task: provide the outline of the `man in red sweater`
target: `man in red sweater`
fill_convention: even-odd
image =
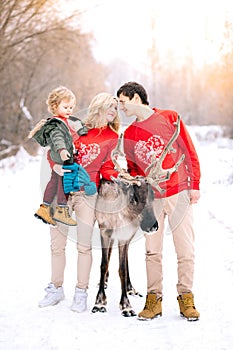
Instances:
[[[144,309],[139,313],[138,318],[144,320],[152,319],[162,315],[162,293],[163,285],[162,260],[163,238],[166,217],[172,234],[178,261],[178,281],[177,285],[178,301],[181,315],[190,321],[199,319],[200,315],[194,305],[194,297],[192,291],[194,271],[194,237],[192,204],[197,203],[200,196],[199,186],[200,178],[200,167],[198,157],[192,141],[184,123],[175,111],[150,108],[146,92],[143,86],[135,82],[127,82],[117,90],[117,94],[120,104],[120,109],[129,117],[135,116],[136,120],[127,128],[124,134],[124,150],[126,155],[128,170],[131,176],[148,176],[150,170],[149,166],[154,161],[159,159],[162,153],[174,134],[178,123],[180,123],[180,131],[178,136],[172,144],[172,148],[165,157],[162,163],[162,169],[169,169],[179,164],[177,170],[171,173],[170,177],[154,186],[155,197],[154,208],[160,229],[152,234],[145,234],[146,240],[147,295]]]

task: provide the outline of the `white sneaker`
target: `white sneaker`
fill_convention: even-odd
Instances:
[[[47,293],[44,298],[43,300],[39,301],[38,305],[39,307],[43,307],[52,306],[57,304],[62,300],[63,300],[65,296],[64,295],[63,287],[60,287],[56,288],[53,283],[49,283],[48,287],[46,288],[45,289],[45,290]]]
[[[82,312],[86,311],[87,307],[87,295],[88,295],[85,289],[81,289],[77,287],[76,286],[75,293],[73,299],[72,305],[71,306],[71,310],[77,312],[81,313]]]

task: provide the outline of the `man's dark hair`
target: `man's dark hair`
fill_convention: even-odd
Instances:
[[[129,97],[130,100],[133,99],[135,93],[137,93],[141,99],[142,103],[142,104],[149,105],[148,99],[146,91],[142,85],[138,83],[134,82],[127,82],[118,89],[117,93],[117,97],[119,97],[121,93],[122,94],[125,96]]]

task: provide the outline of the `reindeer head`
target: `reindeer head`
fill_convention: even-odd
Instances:
[[[133,198],[134,196],[134,200],[137,204],[138,208],[141,212],[141,215],[140,226],[143,231],[150,232],[156,231],[158,228],[158,223],[154,213],[153,207],[154,193],[152,187],[145,178],[141,178],[140,183],[141,181],[141,186],[135,185],[137,184],[133,185],[134,193]]]
[[[135,217],[138,217],[140,226],[143,231],[150,232],[154,231],[158,229],[158,224],[153,210],[153,206],[154,192],[151,185],[147,181],[144,177],[136,177],[134,182],[130,183],[131,182],[126,182],[122,179],[118,179],[112,178],[113,183],[117,184],[119,189],[127,198],[127,210],[132,219]]]

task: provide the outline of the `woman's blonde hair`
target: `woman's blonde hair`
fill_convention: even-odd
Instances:
[[[117,103],[117,99],[112,95],[108,93],[103,92],[96,95],[92,100],[88,108],[88,115],[86,119],[85,120],[85,124],[86,124],[88,128],[99,128],[103,127],[103,122],[100,115],[104,113],[111,105],[112,103],[116,101]],[[108,123],[109,127],[114,131],[118,133],[120,126],[120,118],[117,110],[117,114],[113,121]]]
[[[47,100],[46,103],[48,107],[48,111],[52,114],[56,114],[57,109],[62,100],[68,100],[66,101],[74,100],[74,104],[76,104],[76,98],[73,92],[67,88],[63,86],[60,86],[54,89],[50,92]]]

